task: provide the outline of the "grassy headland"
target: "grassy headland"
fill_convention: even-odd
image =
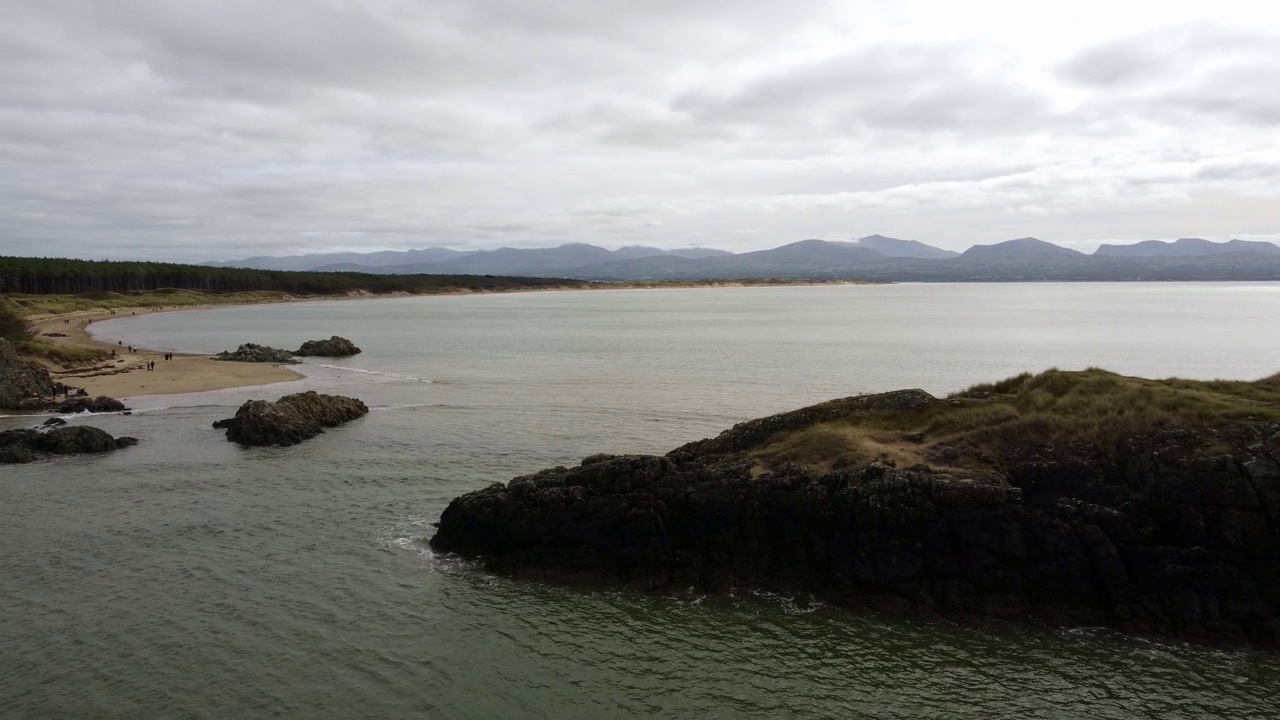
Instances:
[[[819,473],[888,457],[898,463],[928,462],[955,467],[996,469],[1037,456],[1109,455],[1126,439],[1174,428],[1212,439],[1218,431],[1240,423],[1280,422],[1280,373],[1257,381],[1200,381],[1180,379],[1154,380],[1128,377],[1094,368],[1082,371],[1049,370],[1035,375],[1026,373],[998,382],[973,386],[938,402],[923,403],[909,410],[862,409],[859,398],[835,400],[782,415],[781,430],[744,449],[766,472],[792,461]],[[1207,453],[1218,449],[1211,440],[1201,448]]]

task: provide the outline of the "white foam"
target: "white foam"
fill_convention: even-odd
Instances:
[[[448,407],[447,405],[439,403],[406,403],[404,404],[395,404],[371,407],[370,411],[409,409],[424,407]]]
[[[427,384],[433,383],[433,380],[425,379],[410,375],[383,371],[379,371],[347,366],[332,365],[319,363],[305,363],[311,366],[342,371],[346,371],[373,376],[404,380]]]

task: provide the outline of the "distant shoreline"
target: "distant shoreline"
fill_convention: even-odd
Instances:
[[[861,281],[835,281],[719,280],[702,282],[676,281],[597,283],[576,286],[470,290],[462,289],[430,293],[353,293],[331,296],[293,296],[283,293],[274,298],[254,297],[246,301],[238,294],[210,297],[223,300],[198,304],[116,307],[106,307],[28,316],[38,340],[69,348],[94,350],[117,355],[74,369],[64,368],[46,359],[36,358],[50,370],[56,381],[83,388],[92,396],[105,395],[121,399],[155,395],[177,395],[235,388],[261,386],[298,380],[306,377],[285,365],[216,361],[207,355],[169,352],[163,349],[134,346],[130,353],[128,344],[103,341],[88,332],[93,325],[145,314],[206,310],[232,306],[246,306],[304,302],[539,292],[604,290],[861,285],[887,284]],[[129,299],[163,301],[167,295],[144,293]],[[48,337],[46,333],[62,333],[67,337]],[[153,361],[155,370],[146,369]]]

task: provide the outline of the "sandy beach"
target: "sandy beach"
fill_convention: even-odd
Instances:
[[[136,346],[129,352],[128,346],[99,341],[88,334],[87,328],[94,323],[145,313],[194,311],[229,306],[220,303],[141,309],[100,309],[29,317],[34,331],[41,340],[77,347],[116,351],[116,356],[87,367],[67,369],[47,360],[40,360],[57,382],[84,389],[92,396],[104,395],[120,399],[141,396],[191,393],[294,381],[304,376],[286,366],[276,364],[215,361],[207,355],[173,354],[171,360],[164,360],[165,352]],[[478,292],[482,294],[517,292],[573,292],[595,290],[742,288],[760,285],[794,287],[857,284],[877,284],[858,281],[834,281],[771,283],[729,280],[686,283],[590,285],[578,288],[554,287]],[[365,292],[353,292],[343,296],[287,298],[264,303],[351,300],[373,298],[412,297],[406,293],[373,294]],[[471,294],[475,291],[463,288],[435,294],[447,295]],[[150,361],[155,363],[154,370],[146,369]],[[48,333],[59,333],[65,337],[50,337]]]
[[[56,381],[85,390],[92,396],[104,395],[120,399],[150,395],[190,393],[292,381],[304,377],[286,366],[263,363],[223,362],[204,355],[173,354],[171,360],[165,360],[165,352],[136,347],[131,354],[127,346],[98,341],[87,333],[87,328],[93,323],[129,316],[130,310],[99,310],[32,318],[32,325],[42,340],[78,347],[97,348],[109,353],[114,350],[117,356],[85,368],[68,371],[53,363],[44,362]],[[188,306],[170,309],[137,311],[142,312],[179,312],[219,306]],[[47,337],[45,333],[63,333],[67,337]],[[154,370],[146,369],[149,362],[155,362]]]

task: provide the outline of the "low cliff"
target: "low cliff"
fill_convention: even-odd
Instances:
[[[1110,626],[1126,632],[1280,647],[1280,375],[1253,383],[1149,381],[1092,371],[1024,376],[940,399],[915,390],[849,398],[750,422],[661,456],[593,456],[572,469],[553,468],[458,497],[445,510],[431,544],[436,550],[481,556],[496,571],[626,583],[634,586],[719,589],[747,586],[809,591],[852,605],[957,616],[1036,618],[1055,625]]]
[[[55,384],[46,369],[19,356],[11,343],[0,337],[0,409],[39,410],[49,405],[48,399],[54,394]]]

